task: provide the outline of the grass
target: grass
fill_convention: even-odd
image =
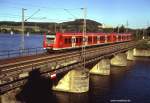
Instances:
[[[150,44],[148,44],[148,41],[143,41],[143,42],[135,48],[139,49],[150,50]]]

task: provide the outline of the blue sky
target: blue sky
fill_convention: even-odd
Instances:
[[[27,20],[29,21],[44,22],[61,22],[71,20],[73,20],[77,18],[83,18],[83,11],[79,8],[87,7],[87,18],[90,19],[112,26],[122,25],[122,24],[126,25],[127,20],[129,24],[129,27],[134,28],[140,28],[147,27],[150,21],[150,0],[0,0],[0,21],[21,21],[21,8],[26,8],[25,14],[25,18],[27,18],[39,9],[41,10],[30,19]],[[63,10],[67,8],[67,11]]]

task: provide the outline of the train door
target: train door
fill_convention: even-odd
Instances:
[[[121,33],[121,43],[123,41],[123,37]]]
[[[74,36],[72,36],[72,47],[75,47],[76,45],[76,37]]]
[[[116,35],[116,42],[120,41],[118,39],[118,35]]]
[[[119,33],[118,38],[118,42],[121,42],[121,35]]]
[[[100,44],[100,36],[97,36],[97,43]]]
[[[112,42],[114,42],[112,43],[117,42],[117,40],[116,42],[117,38],[115,34],[112,34]]]
[[[90,34],[88,37],[88,45],[91,45],[92,43],[92,36]]]
[[[105,35],[101,35],[103,36],[100,36],[100,43],[105,43]]]
[[[106,44],[108,40],[107,37],[108,37],[105,33],[105,42]]]
[[[88,44],[88,36],[85,36],[85,38],[84,43],[85,41],[85,46],[89,45]]]

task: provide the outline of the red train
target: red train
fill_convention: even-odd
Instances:
[[[80,48],[84,42],[85,46],[90,46],[106,44],[112,43],[123,42],[130,41],[132,40],[132,36],[129,32],[128,34],[126,33],[86,33],[86,34],[84,38],[83,37],[82,33],[62,33],[59,32],[55,33],[44,33],[44,38],[43,45],[44,49],[50,50],[50,49],[54,50],[71,49],[76,48]]]

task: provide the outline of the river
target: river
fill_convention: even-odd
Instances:
[[[25,47],[24,53],[21,53],[21,50],[18,50],[22,48],[21,45],[22,38],[20,34],[12,34],[14,35],[8,34],[4,34],[0,33],[0,59],[7,58],[9,57],[7,56],[11,57],[15,57],[21,55],[23,55],[34,54],[38,52],[39,53],[43,52],[42,47],[43,39],[43,35],[38,34],[34,34],[27,36],[25,33],[24,40],[24,49]]]
[[[0,33],[0,51],[9,50],[18,50],[21,46],[21,35],[17,34],[12,35],[8,34],[4,34]],[[27,36],[26,33],[24,37],[25,43],[24,41],[25,48],[31,48],[42,47],[43,36],[39,34],[35,35],[31,35]]]
[[[150,103],[150,59],[148,58],[138,58],[137,60],[133,61],[128,61],[128,66],[126,67],[117,67],[111,66],[111,74],[112,75],[108,76],[90,75],[90,89],[88,93],[78,94],[72,94],[56,92],[57,97],[59,101],[59,103],[112,103],[123,102],[128,103],[126,102],[133,103]]]

